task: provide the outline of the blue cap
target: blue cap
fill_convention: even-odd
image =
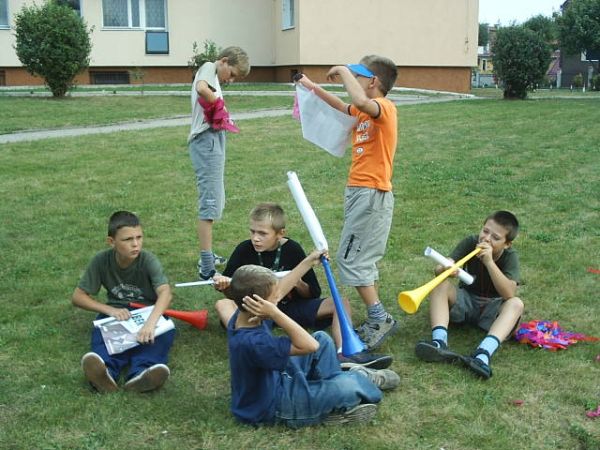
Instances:
[[[371,78],[375,77],[375,74],[364,65],[362,64],[348,64],[347,66],[351,71],[357,75],[364,77]]]

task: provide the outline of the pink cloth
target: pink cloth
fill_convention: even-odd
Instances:
[[[297,94],[295,94],[294,97],[294,101],[292,115],[294,119],[300,120],[300,115],[298,99]]]
[[[218,98],[215,102],[211,103],[204,99],[203,97],[199,96],[198,101],[203,108],[205,121],[210,124],[211,127],[216,130],[224,130],[236,133],[240,131],[231,118],[225,106],[224,100],[222,98]]]

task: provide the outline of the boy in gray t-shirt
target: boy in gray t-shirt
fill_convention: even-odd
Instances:
[[[200,249],[198,263],[198,273],[200,278],[206,280],[215,276],[215,263],[225,263],[224,259],[214,254],[212,248],[212,233],[214,221],[221,219],[225,201],[224,177],[226,136],[225,131],[238,131],[230,119],[224,104],[221,86],[246,76],[250,70],[248,57],[245,51],[238,47],[229,47],[221,51],[216,61],[204,63],[196,73],[191,92],[192,120],[188,143],[190,156],[195,173],[198,193],[198,218],[197,231]]]
[[[142,250],[143,232],[138,216],[124,210],[113,213],[109,221],[107,241],[111,248],[100,252],[92,259],[73,294],[72,304],[83,309],[98,312],[97,320],[111,316],[119,320],[128,320],[131,316],[129,302],[142,302],[156,305],[146,322],[136,336],[140,345],[120,353],[109,355],[99,328],[93,328],[91,341],[92,351],[82,357],[82,366],[86,378],[97,391],[103,393],[116,391],[118,387],[116,381],[124,368],[129,365],[125,389],[140,392],[150,391],[159,388],[171,374],[167,365],[169,351],[172,345],[175,331],[171,330],[156,337],[155,330],[157,321],[170,304],[172,297],[168,281],[158,260],[152,253]],[[99,293],[101,286],[107,290],[107,303],[103,303],[93,298]]]
[[[437,286],[430,294],[430,315],[432,331],[432,341],[418,341],[415,350],[417,357],[427,362],[461,362],[475,374],[486,379],[491,377],[490,359],[503,341],[513,333],[524,310],[523,302],[516,296],[519,279],[519,260],[516,252],[512,247],[512,243],[517,236],[519,224],[515,216],[507,211],[497,211],[486,218],[479,235],[470,236],[462,240],[450,255],[451,260],[460,260],[477,248],[481,250],[465,264],[465,270],[476,278],[470,286],[461,282],[457,287],[447,279]],[[448,326],[450,322],[458,324],[469,324],[477,326],[488,333],[471,356],[462,356],[448,349]],[[437,265],[435,274],[439,274],[447,268]]]

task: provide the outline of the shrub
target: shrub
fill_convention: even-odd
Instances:
[[[503,85],[505,99],[524,99],[527,95],[527,91],[533,88],[542,81],[551,60],[551,50],[542,37],[538,34],[521,26],[512,26],[498,29],[493,49],[494,55],[494,73]]]
[[[583,75],[580,73],[573,77],[573,82],[572,80],[573,87],[578,88],[582,88],[583,86]]]
[[[23,7],[15,16],[15,27],[16,43],[15,48],[18,58],[29,73],[42,77],[54,97],[63,97],[72,86],[75,75],[88,67],[91,45],[87,26],[81,17],[68,6],[62,5],[53,0],[49,0],[41,6],[35,5]]]
[[[188,66],[192,69],[192,73],[194,77],[196,72],[205,62],[212,62],[216,61],[219,54],[220,50],[216,43],[210,40],[205,40],[203,44],[204,50],[202,53],[199,53],[198,43],[194,41],[192,48],[193,54],[188,62]]]
[[[592,89],[595,91],[600,91],[600,75],[596,75],[592,77]]]

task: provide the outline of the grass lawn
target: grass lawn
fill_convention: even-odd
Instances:
[[[381,299],[401,322],[401,331],[381,348],[395,357],[393,367],[402,377],[401,387],[385,396],[374,423],[357,426],[317,427],[293,431],[277,427],[256,429],[236,424],[229,412],[230,394],[226,338],[211,307],[219,295],[210,288],[176,288],[173,308],[184,310],[209,308],[209,327],[201,332],[180,321],[170,361],[172,376],[161,391],[145,395],[128,394],[96,395],[86,387],[79,360],[88,349],[92,314],[70,306],[70,296],[91,256],[105,247],[106,222],[113,210],[128,209],[139,213],[145,227],[145,248],[159,255],[172,283],[194,280],[197,255],[195,183],[186,145],[187,127],[161,129],[1,145],[0,150],[1,281],[0,356],[0,447],[14,449],[240,448],[349,449],[600,449],[600,419],[588,419],[584,413],[600,404],[600,363],[593,361],[600,352],[599,343],[580,343],[556,354],[507,341],[493,358],[494,377],[481,382],[462,368],[418,362],[414,354],[415,342],[429,336],[427,300],[415,315],[405,315],[396,304],[398,292],[418,287],[433,278],[433,263],[421,255],[427,245],[447,254],[462,237],[478,231],[485,216],[495,209],[511,209],[522,222],[521,234],[514,243],[521,257],[524,319],[556,319],[565,329],[600,336],[598,291],[600,276],[585,269],[600,268],[600,127],[600,108],[597,99],[548,99],[519,102],[480,100],[399,107],[400,142],[393,172],[396,204],[387,253],[380,266]],[[297,122],[290,117],[241,121],[241,134],[228,136],[226,179],[228,197],[224,220],[215,227],[215,251],[227,255],[247,234],[247,213],[257,201],[279,201],[288,213],[288,234],[310,248],[311,242],[286,185],[286,171],[295,169],[323,227],[331,248],[336,249],[343,218],[343,192],[350,156],[337,160],[303,140]],[[45,101],[37,98],[28,106],[30,127],[59,126],[62,117],[73,117],[72,100],[54,103],[49,113]],[[470,353],[484,336],[478,330],[450,328],[450,344],[456,351]],[[113,117],[107,107],[99,121],[122,120],[123,110],[131,110],[131,119],[144,117],[138,99],[126,98]],[[341,288],[351,299],[357,324],[366,314],[354,291]],[[55,125],[41,125],[49,114],[55,116]],[[187,113],[188,101],[182,98],[181,113]],[[9,107],[18,99],[0,99]],[[325,291],[324,273],[316,270]]]
[[[30,129],[66,128],[78,126],[103,125],[139,120],[189,115],[191,109],[189,96],[141,96],[137,97],[119,96],[81,97],[67,97],[59,100],[48,97],[37,98],[0,96],[0,134],[9,133]],[[228,96],[226,99],[229,111],[238,112],[268,108],[293,108],[293,98],[282,96]]]

